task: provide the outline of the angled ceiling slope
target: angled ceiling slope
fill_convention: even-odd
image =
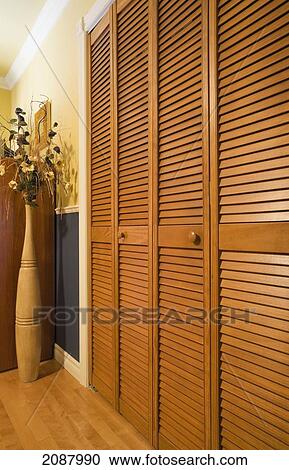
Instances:
[[[64,9],[71,0],[46,0],[42,7],[38,16],[31,29],[27,29],[27,36],[10,68],[6,76],[0,78],[0,88],[8,89],[12,89],[28,66],[32,60],[35,54],[50,31],[54,26],[61,15]],[[6,43],[9,47],[9,38]]]

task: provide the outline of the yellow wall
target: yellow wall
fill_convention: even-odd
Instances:
[[[59,125],[59,132],[62,138],[68,163],[68,170],[73,187],[71,195],[63,200],[64,206],[78,204],[78,111],[79,107],[78,100],[78,58],[77,25],[81,17],[85,15],[96,0],[71,0],[62,15],[41,46],[41,52],[37,52],[33,60],[12,90],[12,109],[18,106],[28,110],[31,98],[40,99],[42,94],[48,96],[52,103],[52,122],[57,121]]]
[[[11,116],[11,93],[9,90],[1,89],[0,87],[0,122],[2,121],[1,116],[8,120]]]

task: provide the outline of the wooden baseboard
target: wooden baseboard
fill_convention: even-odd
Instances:
[[[62,349],[59,345],[55,344],[54,347],[54,356],[55,360],[63,366],[63,368],[67,370],[76,380],[80,382],[80,363],[76,360],[70,355]]]

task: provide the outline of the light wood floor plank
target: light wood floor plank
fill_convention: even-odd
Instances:
[[[83,387],[66,371],[59,366],[55,360],[41,364],[40,379],[31,384],[24,384],[19,381],[17,371],[11,371],[0,374],[0,449],[105,449],[149,449],[149,445],[137,431],[122,417],[112,410],[111,406],[97,393]]]

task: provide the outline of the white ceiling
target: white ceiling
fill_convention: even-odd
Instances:
[[[0,0],[0,14],[1,18],[0,35],[0,77],[7,74],[19,51],[23,45],[28,35],[26,24],[30,30],[44,5],[46,0]]]

